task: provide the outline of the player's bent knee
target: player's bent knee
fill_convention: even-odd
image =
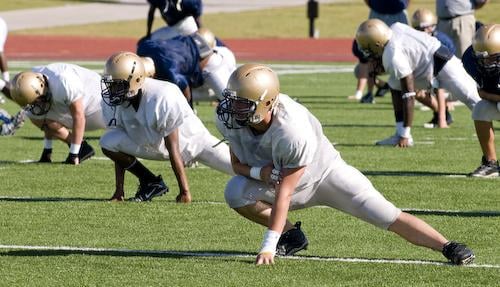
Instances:
[[[102,149],[114,152],[116,152],[120,151],[119,147],[121,142],[122,142],[123,137],[123,133],[122,133],[117,130],[110,130],[101,137],[99,142]]]
[[[245,198],[245,187],[247,186],[246,181],[249,181],[246,177],[238,175],[232,178],[227,184],[224,193],[225,200],[229,207],[234,209],[253,204],[257,201]]]
[[[493,103],[489,101],[485,100],[480,100],[475,106],[473,110],[472,115],[473,120],[478,121],[491,121],[497,119],[499,111],[498,111],[496,103]]]

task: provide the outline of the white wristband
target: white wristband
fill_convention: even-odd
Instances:
[[[7,82],[11,81],[10,80],[10,75],[8,71],[4,71],[2,74],[3,80],[5,80]]]
[[[402,97],[403,99],[407,99],[411,97],[415,97],[416,96],[416,92],[407,92],[403,94]]]
[[[79,154],[80,148],[81,145],[79,144],[74,144],[72,143],[70,147],[70,153],[73,154]]]
[[[398,136],[405,138],[407,138],[411,137],[411,127],[399,127],[398,126],[397,131]]]
[[[265,233],[264,236],[260,252],[258,253],[270,253],[274,255],[275,255],[278,242],[281,235],[281,234],[273,230],[268,229]]]
[[[250,172],[250,177],[255,179],[257,180],[261,180],[260,172],[261,172],[262,167],[251,167]]]
[[[5,81],[1,79],[0,80],[0,90],[2,90],[6,85],[6,81]]]

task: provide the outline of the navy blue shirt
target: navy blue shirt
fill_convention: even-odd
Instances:
[[[465,69],[478,84],[479,87],[485,91],[494,94],[500,95],[500,71],[497,69],[496,73],[488,73],[482,70],[479,66],[475,55],[472,46],[468,47],[462,57],[462,61]]]
[[[200,55],[197,47],[193,40],[190,36],[180,36],[166,40],[153,40],[147,39],[143,40],[138,43],[137,54],[140,56],[147,56],[152,58],[155,64],[156,72],[155,78],[162,80],[166,80],[175,84],[182,90],[188,87],[196,88],[203,85],[202,71],[199,64]]]
[[[455,54],[456,48],[453,42],[449,36],[442,32],[436,30],[433,32],[433,36],[437,38],[441,43],[442,45],[447,47],[452,54]]]
[[[369,0],[368,2],[368,6],[373,10],[379,13],[384,14],[396,14],[402,11],[407,8],[408,4],[408,0]]]
[[[181,20],[189,16],[194,16],[195,20],[201,16],[203,7],[201,0],[167,0],[167,5],[166,9],[162,12],[164,19],[166,19],[168,25],[171,26],[177,24]],[[197,23],[199,27],[199,23],[197,22]]]

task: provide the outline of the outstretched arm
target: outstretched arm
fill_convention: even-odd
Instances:
[[[402,95],[403,106],[404,124],[403,123],[404,128],[404,132],[400,133],[400,141],[398,145],[400,147],[408,147],[409,145],[408,139],[410,135],[410,128],[411,130],[413,120],[414,104],[416,94],[414,86],[414,79],[412,74],[411,74],[401,79]]]
[[[83,101],[81,96],[80,98],[70,104],[69,108],[73,121],[72,131],[70,141],[71,141],[70,150],[70,154],[68,158],[71,158],[72,162],[66,162],[73,164],[79,164],[79,160],[78,156],[81,144],[83,140],[83,136],[85,131],[86,118],[85,120]]]
[[[178,183],[179,189],[179,194],[176,198],[176,202],[187,203],[191,203],[191,195],[189,189],[187,177],[184,166],[179,147],[179,141],[178,128],[164,138],[167,150],[168,150],[171,164]]]
[[[255,262],[258,266],[262,264],[266,265],[274,263],[274,259],[276,247],[279,237],[282,232],[286,222],[292,194],[293,194],[305,170],[305,165],[304,167],[292,168],[286,168],[281,171],[281,177],[279,182],[275,185],[276,193],[275,202],[272,207],[270,223],[263,242],[261,250],[258,255]]]

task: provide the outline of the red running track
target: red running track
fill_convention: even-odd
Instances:
[[[135,51],[137,39],[131,38],[110,38],[63,36],[42,36],[20,35],[9,35],[6,44],[5,50],[8,60],[105,60],[113,53],[117,51]],[[238,62],[247,61],[304,61],[327,62],[353,62],[357,59],[351,54],[352,39],[224,39],[225,44],[234,52]]]

